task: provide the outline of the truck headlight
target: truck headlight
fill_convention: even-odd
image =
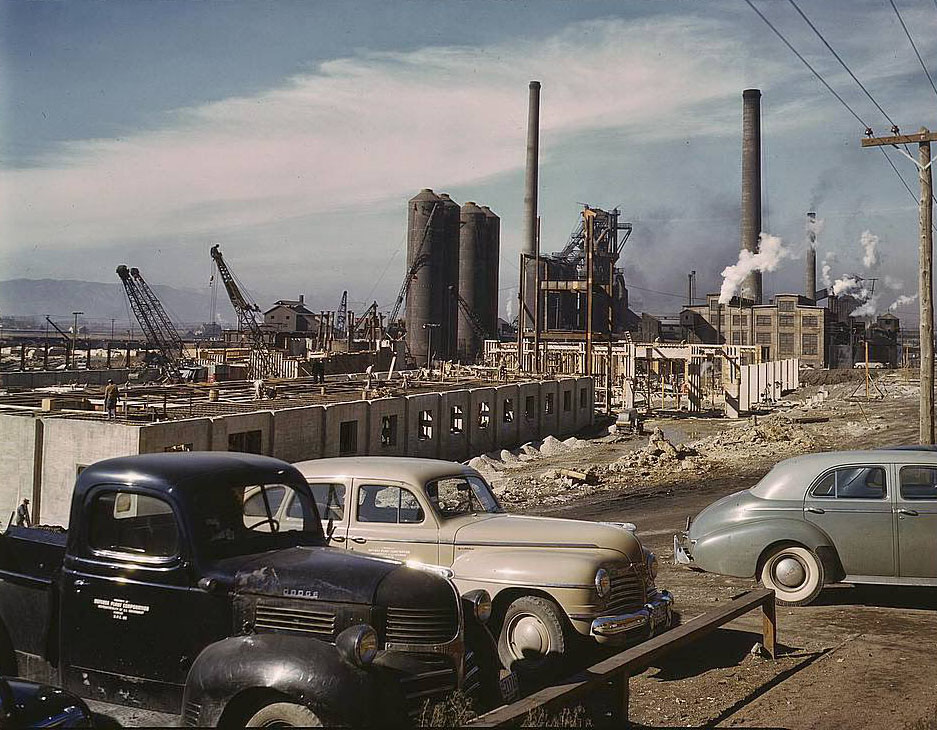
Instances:
[[[491,617],[492,605],[490,594],[485,589],[478,589],[468,592],[463,596],[463,600],[467,602],[474,616],[479,623],[486,624]]]
[[[336,639],[336,646],[342,658],[348,663],[361,668],[369,666],[376,657],[378,649],[378,638],[375,629],[367,624],[358,624],[342,631]]]
[[[648,574],[652,582],[655,581],[658,574],[658,560],[655,554],[651,551],[646,551],[646,562]]]
[[[611,591],[611,583],[610,578],[607,572],[604,568],[599,568],[595,575],[594,582],[597,593],[600,598],[607,598]]]

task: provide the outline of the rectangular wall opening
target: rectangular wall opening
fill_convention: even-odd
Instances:
[[[395,414],[391,415],[385,415],[381,417],[381,429],[380,433],[381,441],[381,446],[385,448],[394,447],[397,445],[398,422],[398,416]]]
[[[513,403],[512,399],[508,398],[503,400],[503,423],[510,423],[514,421],[514,416]]]
[[[546,415],[550,415],[554,413],[554,394],[552,393],[545,394],[544,407],[544,411]]]
[[[429,440],[433,438],[433,415],[431,410],[423,410],[419,412],[418,433],[419,440]]]
[[[342,455],[352,455],[357,454],[358,449],[357,445],[358,427],[358,420],[341,421],[339,431],[339,453]]]
[[[563,390],[563,408],[564,412],[568,412],[571,410],[572,394],[572,390]]]
[[[258,429],[240,432],[232,433],[228,435],[228,451],[257,454],[262,454],[262,431]]]
[[[490,413],[490,407],[487,401],[482,401],[479,403],[478,418],[478,427],[481,431],[489,427],[491,418]]]
[[[536,419],[536,400],[534,396],[527,396],[525,399],[525,419],[529,421]]]
[[[450,434],[461,434],[464,430],[464,414],[462,408],[457,405],[453,405],[450,410]]]

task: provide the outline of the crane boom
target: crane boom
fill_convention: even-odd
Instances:
[[[398,320],[400,312],[403,302],[407,295],[411,284],[417,273],[429,260],[429,256],[423,253],[424,246],[434,215],[442,204],[434,204],[433,208],[426,222],[421,238],[419,246],[415,254],[413,261],[407,271],[398,294],[396,301],[388,322],[391,324]]]
[[[210,253],[227,292],[230,301],[237,315],[239,327],[242,332],[246,332],[254,352],[260,363],[259,371],[252,372],[252,377],[275,377],[279,375],[271,353],[256,316],[259,311],[258,305],[246,297],[241,291],[234,277],[223,258],[219,244],[215,244],[210,248]]]
[[[339,308],[336,317],[335,331],[337,336],[342,337],[346,336],[347,332],[347,297],[348,293],[347,290],[343,291],[343,292]]]
[[[179,359],[182,352],[177,350],[174,343],[166,337],[160,328],[159,318],[148,300],[138,285],[138,278],[132,275],[130,269],[124,265],[117,266],[116,272],[124,286],[131,308],[143,331],[149,345],[158,351],[159,365],[165,376],[173,380],[181,380],[181,372],[179,366]]]
[[[182,338],[159,299],[143,278],[137,267],[130,268],[130,273],[142,295],[147,302],[164,337],[171,342],[175,350],[182,354],[183,348]]]

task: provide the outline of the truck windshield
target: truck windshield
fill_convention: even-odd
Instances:
[[[205,557],[220,558],[257,553],[302,545],[324,544],[321,524],[314,504],[307,494],[290,485],[278,484],[228,485],[212,485],[198,491],[193,498],[193,529],[199,550]],[[302,507],[302,529],[298,529],[295,518],[281,523],[280,507],[287,503],[292,503],[291,513],[296,515],[297,507]]]
[[[503,510],[487,483],[479,477],[459,475],[435,480],[426,484],[425,492],[437,514],[444,519],[477,513],[499,513]]]

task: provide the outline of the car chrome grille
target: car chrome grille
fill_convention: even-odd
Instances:
[[[185,702],[183,710],[182,726],[189,727],[198,727],[199,723],[199,718],[201,710],[201,704],[190,700]]]
[[[389,607],[387,611],[385,634],[385,640],[389,643],[432,644],[448,643],[457,635],[459,626],[457,613],[451,609],[435,609],[401,608]]]
[[[332,610],[322,607],[288,607],[266,604],[261,602],[257,604],[255,612],[254,627],[256,631],[266,631],[306,635],[312,635],[330,641],[334,638],[335,622],[335,615]]]
[[[640,609],[645,603],[645,594],[643,580],[633,569],[629,568],[621,572],[612,574],[611,579],[611,592],[604,613],[610,615],[625,613]]]

